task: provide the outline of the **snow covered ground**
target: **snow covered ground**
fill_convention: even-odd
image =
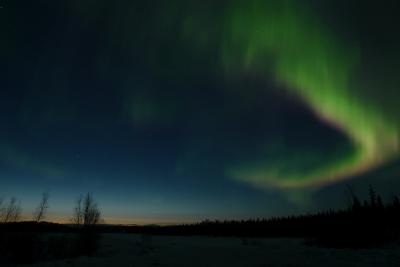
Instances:
[[[297,267],[304,266],[311,267],[315,266],[322,267],[372,266],[385,267],[400,267],[400,245],[391,245],[385,248],[352,250],[348,249],[330,249],[305,246],[302,239],[269,239],[241,238],[185,237],[151,236],[145,236],[129,234],[103,234],[100,251],[96,257],[84,257],[59,261],[39,263],[30,266],[49,266],[62,267],[67,266],[84,267],[96,266],[100,267],[105,266],[115,267],[124,266],[137,267],[141,266],[180,267],[186,266],[191,267],[231,266],[260,267]]]

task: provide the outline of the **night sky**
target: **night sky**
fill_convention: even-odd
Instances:
[[[50,194],[49,221],[69,221],[75,200],[81,194],[91,191],[101,207],[106,222],[129,223],[156,223],[189,222],[206,219],[236,219],[285,215],[331,208],[340,208],[346,205],[346,185],[351,185],[362,197],[370,184],[386,198],[400,191],[400,31],[399,2],[395,0],[219,0],[168,1],[98,0],[0,0],[0,196],[20,198],[25,216],[29,217],[44,191]]]

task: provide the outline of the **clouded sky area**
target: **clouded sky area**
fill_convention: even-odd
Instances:
[[[92,191],[107,222],[144,223],[189,222],[205,219],[235,219],[277,216],[346,206],[346,185],[351,185],[362,197],[370,184],[387,198],[400,192],[400,89],[400,30],[399,3],[395,0],[372,1],[344,0],[238,0],[204,1],[156,0],[147,1],[61,0],[0,0],[0,196],[20,198],[25,216],[30,216],[43,191],[50,194],[50,220],[67,221],[78,195]]]

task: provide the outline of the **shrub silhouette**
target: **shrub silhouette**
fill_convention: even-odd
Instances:
[[[96,227],[100,221],[101,217],[101,213],[97,203],[94,200],[91,194],[87,193],[84,197],[82,195],[77,199],[72,220],[77,227],[80,231],[76,241],[75,252],[76,255],[93,255],[97,251],[100,238],[99,234],[96,231]]]
[[[74,209],[74,214],[72,219],[73,223],[77,225],[78,226],[84,226],[85,228],[92,227],[98,224],[100,220],[101,216],[101,214],[100,209],[99,209],[97,204],[90,193],[87,193],[85,197],[81,196],[77,199],[75,208]]]

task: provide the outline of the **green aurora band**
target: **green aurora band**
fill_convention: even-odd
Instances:
[[[283,84],[289,93],[298,97],[324,122],[332,126],[349,138],[353,146],[352,153],[321,166],[317,166],[306,173],[297,171],[295,166],[284,165],[272,167],[266,162],[251,163],[228,168],[227,174],[233,178],[247,182],[259,187],[299,188],[321,186],[363,173],[368,170],[378,167],[396,157],[399,151],[400,124],[390,120],[379,107],[371,105],[351,86],[351,78],[360,60],[357,46],[340,42],[331,32],[324,28],[315,16],[301,5],[296,5],[296,1],[255,1],[237,1],[227,10],[224,34],[223,64],[228,70],[240,66],[239,71],[263,71],[268,78],[275,77],[277,83]]]
[[[383,165],[399,156],[400,124],[392,115],[385,112],[383,107],[369,101],[355,82],[356,74],[361,62],[361,54],[358,45],[342,40],[335,35],[308,6],[307,0],[247,0],[191,1],[175,0],[162,3],[160,8],[156,10],[157,23],[148,22],[153,42],[144,44],[146,53],[152,56],[151,66],[157,66],[159,58],[155,51],[168,51],[182,66],[180,58],[185,53],[189,42],[192,60],[184,61],[188,64],[200,63],[195,73],[205,71],[200,62],[210,55],[205,51],[216,43],[220,50],[221,63],[227,74],[234,76],[251,72],[262,73],[268,81],[273,79],[291,95],[301,100],[323,122],[328,124],[347,137],[353,146],[351,152],[338,156],[333,152],[331,160],[322,162],[307,151],[302,155],[276,161],[271,163],[269,159],[253,160],[232,166],[228,164],[225,168],[227,176],[259,187],[300,188],[318,187],[358,175]],[[133,96],[132,104],[128,104],[128,111],[137,125],[144,126],[153,124],[166,125],[174,122],[179,103],[155,103],[151,96]],[[138,22],[133,22],[126,28],[114,27],[128,47],[136,47],[138,40],[145,40],[148,33],[138,29],[133,31],[131,26]],[[90,3],[82,9],[81,1],[76,1],[74,6],[79,16],[94,24],[103,12],[92,12],[108,8],[108,3],[96,4],[95,9]],[[177,68],[177,77],[191,76],[190,68]],[[170,76],[171,72],[162,73],[171,67],[153,67],[166,76]],[[179,34],[174,35],[176,25],[180,25]],[[165,26],[167,30],[158,33],[161,25]],[[165,31],[171,39],[165,40]],[[266,152],[273,155],[275,151],[271,150]],[[313,166],[305,169],[303,165]]]

